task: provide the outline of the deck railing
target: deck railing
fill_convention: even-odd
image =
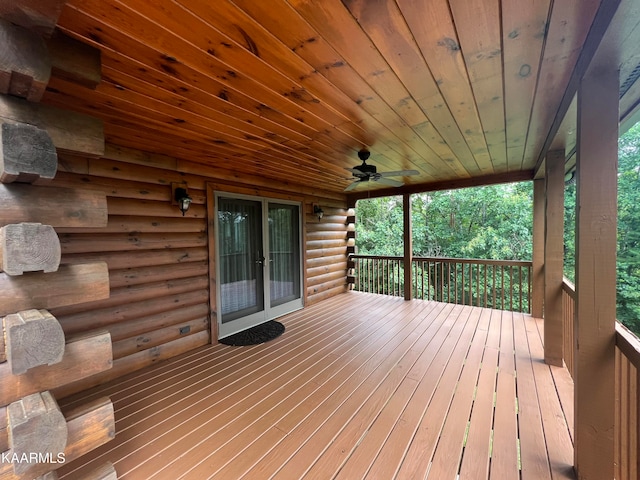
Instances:
[[[615,386],[615,423],[614,434],[615,476],[616,480],[638,480],[640,472],[640,456],[638,452],[640,444],[640,340],[622,324],[616,321]],[[565,362],[572,375],[574,374],[574,362],[575,346],[573,328],[575,313],[575,287],[566,278],[563,283],[563,314],[565,337]]]
[[[487,260],[432,257],[414,257],[412,264],[413,294],[414,298],[524,312],[530,312],[531,294],[531,279],[532,263],[528,261]],[[351,255],[351,259],[355,272],[353,281],[355,290],[374,293],[400,296],[404,295],[404,257],[395,256]]]
[[[563,333],[564,343],[563,348],[565,364],[573,379],[574,377],[574,349],[575,335],[574,327],[575,305],[575,285],[566,278],[564,278],[562,292],[563,316]]]

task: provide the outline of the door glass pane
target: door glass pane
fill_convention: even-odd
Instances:
[[[234,199],[220,197],[218,208],[218,236],[220,271],[221,310],[223,323],[260,311],[264,309],[264,299],[262,221],[262,203],[257,201]]]
[[[276,306],[300,298],[300,248],[299,225],[299,207],[295,205],[269,203],[268,211],[270,262],[270,306]]]

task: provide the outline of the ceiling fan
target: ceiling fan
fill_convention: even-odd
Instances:
[[[362,160],[362,164],[353,168],[347,168],[345,169],[351,172],[355,181],[347,187],[344,191],[349,191],[355,189],[359,184],[364,182],[375,181],[385,185],[396,187],[402,186],[403,182],[386,177],[419,175],[419,172],[415,170],[408,170],[384,172],[377,172],[376,166],[365,163],[370,156],[370,151],[362,149],[358,153],[359,160]]]

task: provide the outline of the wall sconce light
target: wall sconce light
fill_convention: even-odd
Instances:
[[[313,206],[313,213],[317,215],[319,222],[323,217],[324,213],[322,209],[319,205],[315,204]]]
[[[182,187],[174,187],[174,196],[173,200],[178,207],[184,217],[192,202],[192,198],[188,194],[187,189]]]

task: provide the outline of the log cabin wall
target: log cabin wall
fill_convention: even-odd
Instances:
[[[108,225],[104,228],[84,229],[58,228],[62,253],[62,264],[104,261],[108,264],[111,295],[105,300],[52,309],[67,335],[107,329],[112,337],[114,362],[111,370],[60,388],[54,393],[60,398],[209,343],[211,339],[209,293],[207,218],[207,184],[214,183],[217,187],[269,196],[268,181],[236,173],[231,177],[207,166],[108,145],[103,158],[91,158],[61,154],[55,179],[44,184],[101,191],[107,195]],[[353,243],[353,224],[348,222],[350,212],[346,207],[346,199],[334,194],[323,196],[310,187],[286,185],[287,192],[303,199],[304,273],[307,305],[346,291],[347,246]],[[185,217],[171,201],[172,183],[186,184],[193,202]],[[319,205],[325,213],[321,221],[313,211],[313,205]]]

